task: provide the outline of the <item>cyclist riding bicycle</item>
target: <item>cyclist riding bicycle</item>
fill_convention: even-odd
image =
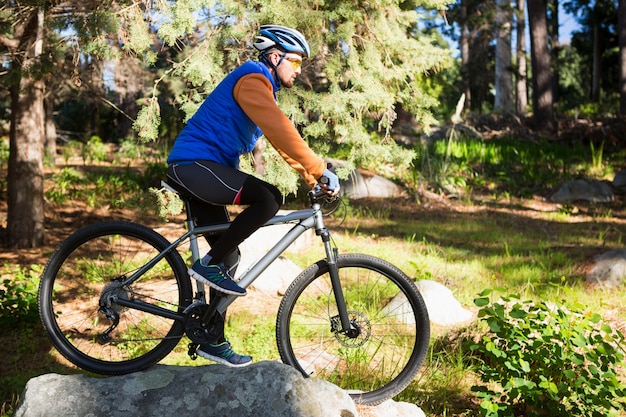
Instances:
[[[241,155],[252,151],[258,139],[263,135],[293,169],[297,170],[310,187],[320,185],[330,194],[336,194],[340,188],[337,176],[329,170],[326,162],[312,151],[289,119],[279,108],[276,102],[276,94],[282,87],[293,88],[295,79],[301,72],[302,61],[310,56],[309,46],[304,36],[297,30],[277,25],[265,25],[260,28],[253,45],[259,52],[258,61],[248,61],[231,72],[209,95],[178,136],[168,157],[168,180],[178,185],[192,196],[199,208],[196,221],[203,225],[222,223],[229,220],[225,205],[248,205],[246,209],[236,216],[228,230],[218,237],[208,238],[211,249],[202,259],[197,260],[189,270],[191,277],[211,287],[212,291],[241,296],[247,293],[232,278],[239,260],[238,246],[268,220],[277,213],[282,203],[282,196],[275,186],[239,170],[239,159]],[[200,345],[197,355],[231,366],[244,366],[251,363],[252,357],[235,353],[223,333],[223,317],[219,317],[218,334],[214,343]]]

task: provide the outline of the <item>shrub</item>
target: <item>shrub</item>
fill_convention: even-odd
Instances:
[[[39,278],[42,271],[42,267],[38,265],[33,265],[30,270],[15,269],[12,279],[4,279],[0,285],[0,325],[12,325],[23,322],[35,322],[39,320],[37,300]]]
[[[619,381],[615,368],[620,366],[624,358],[624,336],[602,321],[598,314],[549,304],[544,301],[522,301],[514,294],[491,303],[487,296],[492,292],[486,289],[474,302],[480,308],[478,317],[488,325],[490,332],[471,348],[478,356],[477,370],[482,382],[486,384],[472,387],[482,401],[480,408],[481,415],[488,416],[605,416],[626,408],[624,401],[626,386]]]

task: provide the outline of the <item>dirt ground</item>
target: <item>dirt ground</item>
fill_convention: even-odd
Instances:
[[[424,191],[417,198],[404,198],[380,200],[372,199],[350,202],[351,206],[388,213],[389,218],[400,221],[404,219],[443,219],[471,214],[488,216],[500,214],[511,214],[506,218],[517,223],[515,228],[526,229],[528,225],[550,213],[561,211],[561,206],[546,201],[545,196],[536,196],[530,199],[509,199],[505,202],[494,202],[491,193],[475,190],[470,200],[451,199],[445,196]],[[47,203],[45,222],[45,244],[40,248],[7,250],[4,245],[6,238],[6,198],[0,198],[0,261],[1,265],[28,267],[34,264],[43,266],[56,247],[71,233],[88,224],[111,219],[137,221],[148,226],[163,228],[163,224],[154,217],[139,215],[133,210],[111,209],[107,207],[93,208],[84,203],[75,201],[61,205]],[[0,374],[15,373],[16,367],[24,367],[29,374],[34,375],[49,372],[77,372],[71,365],[59,357],[55,357],[56,365],[52,366],[50,345],[41,329],[40,333],[0,337],[2,355],[11,352],[11,360],[0,361]],[[585,203],[577,204],[571,208],[576,211],[571,221],[580,222],[595,221],[599,210],[610,215],[610,224],[626,231],[626,196],[617,195],[615,202],[601,206]],[[564,133],[576,140],[582,140],[589,135],[602,129],[598,126],[589,123],[575,131],[563,124]],[[501,127],[492,120],[483,127],[478,123],[475,128],[485,135],[496,135],[511,129],[511,123],[503,123]],[[182,231],[182,217],[172,222],[164,229],[166,237],[170,237]],[[626,134],[622,123],[612,127],[610,138],[614,142]],[[20,339],[28,336],[34,343],[26,349]],[[583,262],[580,266],[581,271],[588,270],[590,263]],[[514,129],[525,132],[525,126],[513,124]],[[38,368],[36,364],[43,364],[43,368]],[[6,395],[5,389],[0,389],[2,394]],[[253,306],[260,303],[246,303]]]

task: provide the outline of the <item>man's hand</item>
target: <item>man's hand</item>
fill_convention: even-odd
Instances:
[[[319,183],[323,190],[330,195],[334,196],[338,194],[340,189],[339,179],[333,172],[328,169],[326,169],[322,176],[318,180]]]

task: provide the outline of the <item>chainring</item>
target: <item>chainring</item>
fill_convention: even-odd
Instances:
[[[207,344],[214,343],[224,334],[224,320],[222,316],[219,312],[215,312],[213,316],[208,323],[204,323],[202,319],[209,309],[209,305],[203,302],[195,302],[186,308],[184,312],[185,316],[184,322],[186,335],[194,342],[200,344]]]

